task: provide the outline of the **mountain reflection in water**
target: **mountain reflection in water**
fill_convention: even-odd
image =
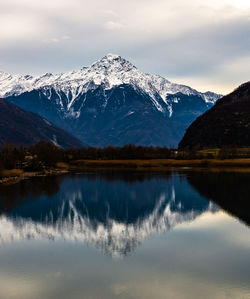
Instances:
[[[60,239],[69,240],[91,244],[113,256],[123,256],[134,250],[144,239],[150,235],[164,232],[174,227],[178,224],[191,221],[206,211],[216,211],[217,207],[195,191],[184,174],[178,176],[174,174],[155,175],[123,173],[114,173],[110,172],[97,174],[93,173],[61,177],[38,178],[12,186],[0,188],[1,205],[0,210],[0,241],[3,243],[26,239],[48,239],[55,240]]]
[[[221,208],[245,223],[245,224],[250,225],[250,172],[214,172],[200,171],[188,176],[188,181],[193,188],[195,188],[200,195],[211,200],[220,206]]]

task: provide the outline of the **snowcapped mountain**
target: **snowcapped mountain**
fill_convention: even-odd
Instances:
[[[201,93],[187,86],[176,84],[169,81],[161,76],[146,74],[137,69],[133,64],[117,55],[109,54],[90,66],[76,71],[54,75],[49,73],[36,77],[11,75],[0,71],[0,96],[5,98],[25,109],[38,113],[59,125],[73,132],[80,138],[91,145],[103,146],[108,144],[121,145],[125,143],[132,143],[148,145],[176,145],[183,135],[186,128],[195,118],[214,104],[221,96],[211,92]],[[135,127],[138,136],[138,126],[144,128],[142,117],[147,121],[149,114],[155,119],[162,119],[159,123],[180,122],[180,115],[185,128],[177,124],[177,133],[171,132],[171,124],[165,133],[161,132],[157,139],[152,138],[152,131],[144,131],[143,138],[135,139]],[[132,118],[128,129],[128,124],[124,125],[126,118]],[[158,126],[152,120],[148,120],[153,127]],[[125,134],[127,138],[120,138]],[[135,119],[139,120],[135,125]],[[185,109],[180,109],[181,105]]]
[[[55,75],[48,73],[37,77],[33,77],[29,75],[24,76],[12,75],[0,71],[0,97],[5,97],[14,95],[16,96],[22,93],[43,88],[46,95],[50,98],[52,94],[47,94],[46,91],[53,87],[60,98],[60,93],[63,92],[68,100],[67,107],[64,107],[61,102],[62,108],[70,109],[75,100],[82,94],[84,94],[95,86],[103,85],[105,90],[109,90],[117,86],[125,84],[131,85],[135,88],[140,88],[142,92],[148,94],[151,98],[154,104],[159,111],[164,111],[164,109],[158,101],[156,95],[160,95],[161,99],[169,106],[169,110],[171,110],[171,101],[168,101],[167,96],[179,93],[187,95],[199,95],[203,98],[205,102],[211,103],[215,103],[221,96],[211,92],[201,93],[187,86],[173,83],[160,76],[147,74],[140,71],[132,64],[128,61],[117,55],[109,54],[100,60],[94,63],[89,67],[85,67],[78,71],[74,71]]]

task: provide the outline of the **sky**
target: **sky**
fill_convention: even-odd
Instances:
[[[0,70],[12,73],[37,75],[47,72],[57,73],[78,69],[89,65],[109,53],[118,54],[132,62],[143,72],[161,75],[174,82],[188,85],[201,91],[209,90],[224,94],[228,93],[242,83],[250,80],[250,0],[110,0],[0,0]]]

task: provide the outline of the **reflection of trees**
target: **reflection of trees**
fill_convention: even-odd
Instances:
[[[189,183],[203,196],[204,196],[208,199],[213,201],[220,206],[226,211],[235,216],[249,225],[250,225],[250,173],[230,172],[193,172],[188,178]]]
[[[6,186],[0,186],[0,213],[5,212],[14,208],[23,202],[33,200],[43,195],[47,196],[49,198],[58,193],[60,186],[60,182],[62,181],[62,177],[50,176],[52,177],[44,177],[34,178],[22,181],[17,184]]]
[[[88,177],[89,180],[97,180],[102,179],[108,182],[114,182],[118,180],[126,183],[130,183],[143,182],[146,180],[157,179],[155,178],[164,179],[168,179],[172,176],[172,171],[166,171],[162,173],[159,173],[145,172],[126,170],[122,171],[106,170],[104,171],[95,171],[97,172],[92,171],[91,173],[83,175],[87,177]]]
[[[53,176],[49,177],[41,177],[24,180],[17,184],[6,186],[0,185],[0,214],[6,212],[10,211],[25,202],[30,201],[35,202],[39,197],[43,195],[49,198],[53,198],[54,203],[54,207],[58,204],[56,196],[60,190],[61,184],[64,180],[64,176]],[[138,182],[142,183],[146,180],[149,181],[153,178],[157,178],[160,180],[164,178],[167,179],[171,176],[171,173],[164,173],[154,176],[150,173],[144,173],[127,171],[121,172],[113,171],[109,171],[97,172],[93,172],[85,174],[75,175],[70,176],[73,182],[82,178],[97,185],[89,185],[85,183],[84,189],[86,189],[89,197],[84,199],[89,203],[90,212],[97,214],[103,209],[102,214],[105,214],[107,201],[105,197],[106,191],[103,187],[103,184],[94,183],[97,182],[102,181],[111,183],[119,181],[128,184],[134,184]],[[155,204],[154,192],[158,192],[154,186],[152,190],[145,195],[144,202],[135,202],[132,210],[137,210],[138,206],[150,205],[150,210]],[[117,197],[121,199],[118,201],[113,198],[108,198],[108,202],[114,200],[114,203],[108,203],[112,206],[117,206],[115,210],[118,210],[119,203],[121,208],[122,199],[124,199],[123,204],[127,204],[126,194],[120,194],[119,190],[117,190]],[[86,198],[86,192],[82,190],[81,183],[78,182],[77,186],[75,185],[69,184],[67,188],[68,197],[75,192],[74,188],[77,188],[77,191],[84,192]],[[52,209],[49,205],[47,209]],[[130,205],[133,204],[129,200]]]

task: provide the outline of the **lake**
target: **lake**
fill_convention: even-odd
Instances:
[[[185,170],[161,173],[97,172],[53,177],[35,178],[10,186],[0,186],[0,298],[131,298],[151,299],[156,298],[200,299],[205,298],[250,298],[250,173],[221,171],[192,171]]]

